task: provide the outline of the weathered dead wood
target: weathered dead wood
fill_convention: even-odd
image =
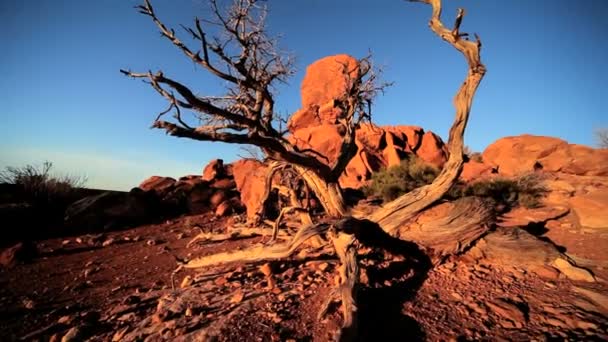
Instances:
[[[467,36],[459,31],[464,14],[463,8],[458,10],[456,22],[452,30],[445,27],[441,21],[441,0],[417,0],[432,5],[432,14],[429,26],[434,33],[462,53],[468,64],[468,72],[464,82],[457,93],[453,101],[456,111],[455,119],[450,130],[447,148],[448,146],[449,158],[441,172],[432,184],[421,187],[410,192],[385,205],[382,209],[372,214],[369,219],[377,223],[389,233],[399,237],[399,228],[414,215],[440,199],[454,184],[462,171],[463,163],[464,134],[471,108],[474,95],[486,71],[485,67],[482,63],[480,57],[481,42],[477,34],[475,42],[462,38]]]
[[[290,242],[271,246],[257,246],[244,250],[233,252],[227,252],[215,254],[194,259],[183,265],[186,268],[199,268],[216,265],[238,262],[252,262],[284,258],[289,257],[299,246],[312,237],[326,232],[330,225],[325,223],[321,223],[310,226],[306,226],[300,229]]]
[[[491,229],[495,219],[494,206],[491,202],[475,197],[465,197],[452,202],[442,203],[424,211],[423,219],[413,219],[411,223],[407,225],[408,229],[401,229],[399,235],[400,239],[414,242],[432,252],[433,258],[438,261],[447,256],[461,254],[487,233]]]
[[[355,244],[356,240],[353,234],[349,234],[339,231],[336,233],[331,233],[331,240],[341,263],[339,267],[340,283],[337,289],[337,295],[341,302],[341,306],[344,320],[342,328],[336,340],[340,341],[345,340],[353,340],[356,335],[357,324],[356,317],[357,308],[355,299],[356,295],[356,288],[359,278],[359,271],[356,248]]]

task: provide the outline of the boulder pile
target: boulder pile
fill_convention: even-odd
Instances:
[[[242,210],[231,164],[225,165],[222,159],[214,159],[203,170],[202,175],[191,175],[182,177],[178,180],[168,177],[153,176],[140,183],[139,188],[148,193],[153,193],[159,200],[163,208],[167,208],[176,214],[186,213],[191,214],[198,214],[209,211],[215,212],[216,216],[224,216]]]
[[[225,166],[220,158],[210,162],[204,169],[202,175],[191,175],[182,177],[177,180],[171,177],[153,176],[145,180],[137,187],[128,192],[109,191],[94,195],[85,197],[71,204],[66,210],[65,219],[66,226],[71,227],[87,228],[88,230],[109,229],[152,222],[185,214],[199,214],[209,212],[214,212],[216,216],[220,217],[243,211],[230,164]]]
[[[336,55],[320,59],[309,66],[301,86],[302,109],[298,110],[291,117],[287,125],[291,134],[290,138],[300,149],[312,149],[318,152],[317,159],[330,165],[338,158],[344,134],[339,121],[344,115],[335,103],[343,96],[347,84],[359,71],[357,59],[347,55]],[[372,124],[362,124],[356,131],[357,153],[347,166],[345,172],[339,179],[342,188],[360,188],[370,180],[373,173],[390,166],[397,165],[409,155],[414,155],[439,168],[447,161],[447,148],[439,136],[418,126],[376,126]]]

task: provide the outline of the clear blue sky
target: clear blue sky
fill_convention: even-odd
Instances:
[[[177,177],[187,174],[197,174],[210,159],[220,157],[227,161],[238,159],[239,147],[216,143],[202,143],[165,136],[161,131],[148,129],[156,114],[167,105],[149,86],[122,76],[117,70],[124,68],[141,71],[162,69],[165,73],[183,81],[202,94],[218,94],[221,85],[197,68],[159,35],[150,20],[134,11],[135,0],[2,0],[0,4],[1,39],[3,47],[0,57],[0,167],[52,160],[59,171],[88,175],[90,187],[128,190],[153,173]],[[608,127],[607,99],[608,95],[608,0],[561,1],[497,0],[447,1],[443,20],[451,26],[456,6],[466,7],[467,12],[462,29],[466,32],[478,32],[483,41],[482,58],[489,70],[476,96],[465,143],[478,152],[500,137],[528,133],[561,137],[573,143],[594,145],[594,128]],[[467,70],[462,56],[431,33],[427,26],[430,7],[397,0],[370,1],[366,0],[270,0],[269,30],[282,35],[282,46],[296,54],[298,71],[288,86],[280,88],[276,109],[286,114],[300,108],[299,88],[306,65],[324,56],[345,52],[359,58],[372,51],[376,62],[384,67],[384,79],[396,82],[385,94],[377,99],[374,113],[377,124],[406,124],[419,125],[445,138],[453,117],[452,98]],[[193,15],[204,15],[205,0],[155,0],[154,4],[159,16],[181,33],[178,23],[190,24]]]

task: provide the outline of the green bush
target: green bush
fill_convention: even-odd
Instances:
[[[421,186],[431,183],[437,176],[440,171],[436,168],[415,157],[411,156],[410,158],[403,160],[400,164],[383,170],[373,174],[370,184],[362,189],[366,196],[377,196],[381,197],[386,201],[393,200],[401,195]]]
[[[476,196],[480,197],[491,198],[499,205],[503,205],[509,207],[522,206],[528,208],[535,208],[541,205],[540,200],[547,191],[541,184],[541,177],[537,174],[532,173],[526,174],[514,179],[496,178],[480,180],[467,185],[460,183],[451,188],[446,197],[449,199],[454,199],[466,196]]]

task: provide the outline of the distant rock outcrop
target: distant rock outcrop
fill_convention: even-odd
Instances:
[[[608,149],[595,149],[586,146],[571,144],[558,138],[532,135],[521,135],[502,138],[488,146],[483,153],[483,160],[486,164],[498,167],[499,174],[510,176],[532,171],[539,170],[589,176],[608,176]]]
[[[219,216],[224,216],[233,212],[238,212],[242,210],[236,189],[236,184],[232,174],[232,167],[224,164],[222,159],[214,159],[203,170],[202,176],[194,175],[182,177],[176,182],[173,178],[153,176],[141,183],[139,187],[146,191],[155,193],[159,198],[163,207],[176,213],[182,213],[197,214],[208,211],[213,211]]]

